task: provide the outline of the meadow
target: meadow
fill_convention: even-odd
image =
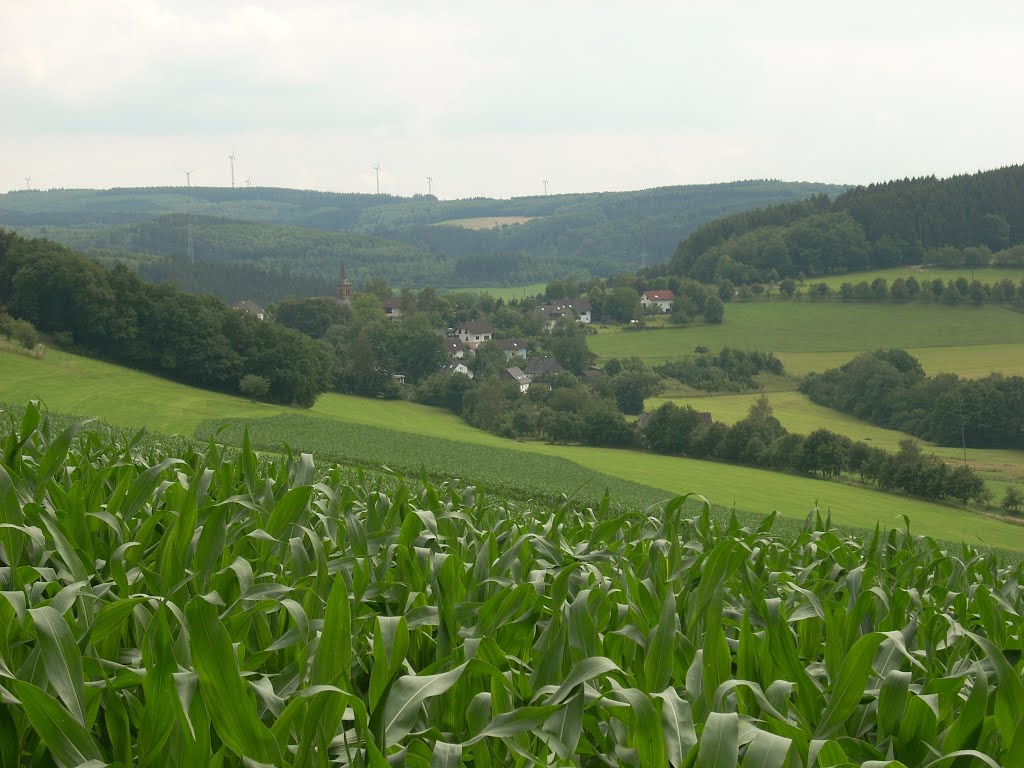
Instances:
[[[543,477],[551,479],[545,495],[569,494],[582,486],[590,498],[621,480],[638,485],[636,500],[647,504],[677,494],[699,492],[716,505],[761,515],[777,509],[785,517],[801,521],[815,506],[831,512],[838,524],[864,528],[900,526],[903,513],[911,517],[915,531],[942,539],[997,543],[1001,548],[1024,550],[1024,528],[964,510],[850,485],[723,464],[628,451],[510,441],[473,428],[448,412],[413,404],[333,394],[325,395],[308,411],[248,402],[244,399],[197,390],[85,358],[50,350],[41,361],[0,352],[0,400],[17,404],[34,397],[42,398],[51,409],[100,417],[114,424],[191,435],[203,422],[235,420],[236,431],[243,422],[250,424],[254,435],[266,417],[287,416],[273,422],[273,431],[259,433],[267,450],[281,450],[286,442],[293,450],[306,450],[306,444],[316,445],[335,461],[388,463],[387,457],[401,453],[412,457],[401,469],[413,472],[445,458],[438,439],[461,443],[452,461],[434,466],[434,471],[472,479],[473,469],[494,474],[474,447],[488,447],[500,451],[501,472],[520,478],[523,491],[540,490]],[[531,456],[569,461],[578,466],[563,476],[532,470]],[[374,428],[374,433],[361,439],[351,439],[354,425]]]
[[[769,301],[765,302],[732,302],[726,305],[725,321],[721,325],[665,326],[650,330],[629,331],[618,327],[600,328],[598,334],[588,337],[588,343],[600,360],[636,356],[651,365],[692,354],[696,346],[703,345],[715,350],[726,346],[775,352],[792,376],[839,365],[860,352],[882,348],[900,347],[919,357],[929,373],[969,370],[989,372],[1024,373],[1024,314],[997,306],[959,307],[930,304],[848,304],[839,302]]]
[[[433,226],[455,226],[473,230],[492,229],[499,227],[524,223],[539,217],[521,216],[483,216],[476,217],[453,219],[438,222]]]
[[[716,521],[707,508],[687,515],[678,498],[645,512],[573,505],[497,503],[458,482],[420,483],[355,476],[312,455],[260,456],[246,444],[238,451],[133,438],[132,433],[77,423],[63,430],[31,406],[16,421],[0,424],[3,569],[0,596],[0,765],[248,767],[444,768],[525,765],[728,768],[861,765],[882,768],[1018,765],[1024,746],[1024,688],[1019,669],[1022,566],[963,546],[954,550],[898,531],[850,536],[820,518],[781,535],[772,516],[752,526]]]
[[[454,287],[442,289],[451,292],[469,291],[480,294],[488,294],[496,298],[500,298],[506,301],[545,294],[546,282],[514,286],[495,286],[467,288],[463,287]]]

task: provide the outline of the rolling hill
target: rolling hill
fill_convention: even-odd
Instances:
[[[827,275],[921,263],[977,267],[992,264],[1005,267],[1024,266],[1024,204],[1024,166],[1019,165],[944,179],[929,177],[898,180],[852,188],[832,199],[822,195],[803,200],[730,215],[700,227],[680,244],[666,270],[709,283],[725,277],[738,284],[789,277]]]
[[[437,285],[475,287],[543,282],[570,274],[603,276],[668,260],[680,241],[699,226],[731,213],[818,195],[838,194],[844,187],[826,184],[771,181],[747,181],[724,184],[669,187],[638,191],[442,201],[432,196],[398,197],[270,188],[227,188],[177,187],[98,190],[19,191],[0,195],[0,225],[28,236],[42,235],[103,258],[149,264],[151,279],[171,278],[203,285],[206,263],[240,265],[332,279],[337,270],[337,256],[346,254],[356,282],[380,276],[398,286]],[[192,219],[194,263],[188,261],[187,219]],[[185,265],[153,267],[157,259],[185,260]],[[348,233],[361,239],[331,238],[324,233]],[[481,219],[498,222],[500,226],[477,226]]]

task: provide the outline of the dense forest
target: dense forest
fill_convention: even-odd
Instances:
[[[1024,449],[1024,377],[995,374],[976,380],[964,380],[951,373],[927,377],[919,362],[905,350],[893,349],[861,354],[841,367],[809,375],[802,382],[801,389],[815,402],[882,426],[902,431],[945,446]]]
[[[303,281],[304,277],[334,278],[342,255],[356,283],[378,276],[400,286],[442,285],[467,287],[534,283],[567,276],[603,276],[667,261],[680,240],[702,224],[742,210],[843,191],[835,185],[770,181],[745,181],[723,184],[668,187],[640,191],[536,196],[498,200],[485,198],[443,201],[431,196],[400,197],[266,188],[175,188],[25,191],[0,195],[0,224],[31,236],[45,236],[100,258],[129,263],[147,280],[172,278],[182,286],[205,286],[231,301],[212,263],[248,265],[292,277],[257,281],[258,275],[247,273],[246,284],[260,283],[249,296],[267,301],[289,295],[274,287],[293,283],[301,295],[316,295]],[[461,220],[481,217],[517,217],[521,222],[480,229],[458,225]],[[192,221],[192,259],[188,259],[188,227]]]
[[[311,405],[319,394],[334,387],[337,359],[329,346],[282,325],[262,322],[246,313],[233,310],[211,294],[188,294],[169,284],[150,286],[122,265],[111,268],[45,239],[28,240],[0,229],[0,302],[13,316],[52,336],[59,345],[198,387],[232,393],[248,394],[287,404]]]
[[[871,268],[923,263],[975,266],[1018,266],[1024,259],[1019,247],[1024,241],[1024,166],[1013,167],[944,179],[932,177],[899,180],[851,189],[833,199],[822,195],[757,210],[741,212],[701,226],[681,242],[665,272],[690,276],[705,282],[727,279],[740,284],[780,278],[841,273]]]

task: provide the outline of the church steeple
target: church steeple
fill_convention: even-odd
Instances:
[[[344,262],[342,260],[337,288],[337,298],[340,303],[346,306],[351,305],[352,295],[352,284],[348,276]]]

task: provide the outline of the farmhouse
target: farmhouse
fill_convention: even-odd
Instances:
[[[523,372],[532,381],[536,379],[561,373],[565,370],[558,361],[551,357],[543,356],[543,357],[531,359],[527,364]]]
[[[450,358],[463,359],[465,356],[465,347],[462,341],[456,337],[445,337],[443,344],[443,348]]]
[[[588,299],[562,299],[537,308],[537,312],[543,317],[547,332],[553,330],[558,320],[563,318],[575,321],[582,324],[589,324],[591,320],[591,305]]]
[[[641,296],[641,305],[645,310],[653,308],[663,312],[670,312],[674,301],[674,293],[670,290],[652,290],[643,292]]]
[[[232,308],[237,310],[246,312],[257,317],[260,320],[264,320],[266,316],[266,311],[264,308],[253,302],[248,300],[244,300],[240,301],[237,301],[232,304]]]
[[[527,342],[523,339],[508,339],[506,340],[498,340],[493,343],[505,353],[506,360],[509,361],[514,357],[518,357],[525,360],[527,356],[528,346]]]
[[[518,367],[514,366],[505,369],[502,373],[502,379],[514,381],[519,387],[520,393],[527,393],[531,384],[531,378]]]
[[[454,361],[441,367],[440,372],[450,375],[459,374],[466,376],[470,379],[474,378],[474,374],[472,370],[462,362]]]
[[[490,323],[484,320],[474,320],[462,324],[456,330],[456,335],[463,344],[470,350],[474,350],[482,344],[492,339],[494,330]]]
[[[400,320],[402,313],[402,302],[400,297],[390,297],[383,300],[382,305],[386,315],[392,320]]]

